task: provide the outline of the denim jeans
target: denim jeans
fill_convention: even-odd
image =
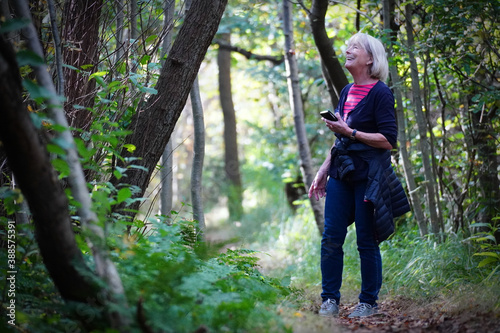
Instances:
[[[348,226],[354,221],[356,228],[357,245],[360,257],[362,283],[359,298],[360,302],[375,305],[382,283],[382,262],[379,248],[374,236],[373,203],[364,201],[364,195],[367,181],[349,182],[330,178],[327,185],[327,192],[325,206],[325,224],[321,247],[322,297],[323,301],[329,298],[335,300],[340,303],[344,252],[342,248],[346,235]]]

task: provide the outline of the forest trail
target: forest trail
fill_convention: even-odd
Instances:
[[[379,305],[379,313],[369,317],[353,319],[347,317],[356,305],[355,299],[356,291],[345,291],[348,296],[345,304],[340,303],[340,313],[338,317],[322,317],[317,314],[321,305],[319,296],[307,295],[307,304],[297,311],[285,308],[279,310],[288,325],[293,327],[293,333],[343,333],[350,332],[363,333],[388,332],[421,333],[500,333],[500,309],[488,309],[481,305],[479,300],[464,300],[460,302],[454,301],[436,300],[431,303],[421,304],[410,298],[401,296],[391,297],[382,296]],[[238,240],[233,230],[229,228],[208,228],[206,237],[209,242],[224,244],[220,249],[221,253],[230,248],[235,249],[239,247]],[[264,273],[272,270],[272,260],[264,260],[262,269]]]
[[[388,332],[431,333],[500,333],[500,313],[492,311],[483,311],[471,304],[470,309],[453,310],[447,309],[445,304],[439,304],[418,305],[411,299],[398,298],[391,300],[386,300],[379,303],[379,313],[370,317],[351,319],[347,317],[356,304],[341,304],[339,317],[326,318],[318,316],[319,303],[315,308],[306,309],[293,315],[294,326],[294,333],[319,332],[330,332],[337,333],[354,332],[361,333],[380,332],[384,333]]]

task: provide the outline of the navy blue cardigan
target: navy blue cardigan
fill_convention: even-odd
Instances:
[[[346,122],[349,127],[362,132],[371,133],[380,133],[385,136],[390,144],[395,148],[397,139],[397,126],[395,117],[394,102],[394,97],[392,92],[386,84],[381,81],[379,81],[348,115]],[[351,173],[349,179],[353,181],[362,180],[366,180],[368,175],[368,164],[355,154],[351,156],[355,167],[355,171]],[[354,84],[350,83],[341,92],[339,102],[335,112],[338,112],[343,119],[344,113],[344,106],[350,87]],[[339,178],[336,164],[332,163],[328,174],[334,178]],[[339,139],[344,136],[336,134]]]

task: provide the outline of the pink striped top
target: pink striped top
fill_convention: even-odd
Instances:
[[[353,84],[350,89],[346,100],[344,106],[344,121],[346,121],[348,115],[364,97],[368,94],[371,89],[378,82],[374,82],[376,83],[365,85],[361,85]]]

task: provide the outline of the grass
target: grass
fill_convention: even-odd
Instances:
[[[380,295],[381,299],[404,297],[412,299],[416,303],[436,302],[440,306],[459,313],[458,303],[467,308],[471,302],[485,309],[500,309],[500,271],[490,275],[494,268],[487,266],[479,268],[478,264],[482,258],[473,255],[478,247],[466,241],[463,235],[448,233],[444,242],[437,242],[432,236],[421,238],[416,227],[405,227],[400,229],[390,240],[383,242],[381,246],[384,268],[384,282]],[[295,300],[301,309],[313,309],[318,306],[321,289],[321,276],[319,267],[321,238],[306,202],[293,216],[282,211],[278,213],[260,204],[257,214],[249,213],[242,222],[246,226],[240,229],[239,235],[243,237],[246,247],[258,250],[262,273],[282,279],[290,279],[291,286],[302,291]],[[342,288],[343,302],[356,302],[360,287],[359,257],[355,239],[355,228],[350,226],[344,246],[344,276]]]

